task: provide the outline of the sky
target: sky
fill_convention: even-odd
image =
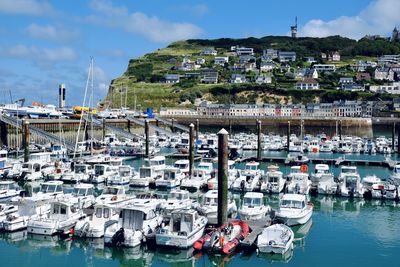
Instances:
[[[300,36],[322,37],[332,35],[340,35],[357,39],[367,34],[379,34],[388,37],[396,25],[400,27],[400,0],[337,0],[330,2],[318,0],[251,0],[247,1],[203,0],[76,0],[0,0],[0,103],[8,103],[24,97],[27,104],[37,101],[47,104],[57,104],[58,84],[65,83],[67,90],[67,105],[82,105],[91,57],[93,57],[94,103],[104,98],[111,80],[121,75],[126,70],[129,59],[139,57],[144,54],[165,46],[174,41],[195,38],[219,38],[223,37],[240,38],[253,36],[258,37],[269,35],[289,35],[289,30],[297,15]]]

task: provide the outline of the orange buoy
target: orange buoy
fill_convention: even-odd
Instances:
[[[308,172],[308,166],[306,164],[302,164],[300,167],[300,171],[304,173]]]

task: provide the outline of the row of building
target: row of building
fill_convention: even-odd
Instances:
[[[373,103],[372,101],[336,101],[332,103],[306,104],[265,104],[261,105],[251,104],[215,104],[204,101],[194,109],[174,108],[161,108],[160,115],[168,117],[193,116],[233,117],[267,117],[288,118],[292,117],[296,118],[323,118],[346,117],[372,117]]]

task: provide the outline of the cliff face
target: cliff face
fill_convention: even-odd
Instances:
[[[294,39],[287,37],[268,36],[261,38],[231,39],[227,38],[212,40],[191,40],[176,42],[166,47],[147,54],[140,58],[130,60],[127,69],[124,74],[114,79],[111,84],[107,99],[115,108],[125,104],[125,95],[127,104],[131,109],[135,105],[142,108],[151,107],[157,109],[162,106],[192,106],[196,101],[205,100],[222,103],[288,103],[313,102],[317,101],[326,102],[342,99],[369,99],[374,98],[373,94],[341,92],[337,91],[339,77],[344,76],[351,77],[356,74],[348,70],[348,66],[359,60],[376,60],[375,55],[400,53],[400,45],[383,39],[375,40],[363,39],[357,41],[337,36],[325,38],[302,38]],[[322,89],[305,94],[301,91],[293,89],[298,77],[294,77],[297,70],[310,68],[313,63],[307,62],[305,57],[313,57],[319,63],[326,63],[321,57],[321,53],[332,53],[338,51],[341,55],[341,62],[335,62],[339,71],[330,75],[320,75],[318,80]],[[263,84],[255,83],[263,57],[263,51],[268,48],[280,51],[295,51],[297,56],[296,61],[283,63],[274,58],[271,62],[276,68],[263,74],[271,78],[271,83]],[[249,47],[254,49],[254,58],[243,59],[231,50],[233,46]],[[205,84],[200,81],[205,70],[212,70],[218,73],[217,84]],[[247,82],[238,85],[229,83],[232,74],[243,74]],[[178,74],[180,78],[179,84],[165,83],[165,74]],[[227,63],[219,65],[215,64],[215,56],[229,58]],[[216,50],[216,54],[204,54],[204,48],[212,47]],[[242,69],[245,64],[253,67],[249,69]]]

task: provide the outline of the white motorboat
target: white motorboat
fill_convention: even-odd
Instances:
[[[188,173],[189,171],[189,160],[183,159],[175,161],[174,166],[174,167],[179,169],[184,173]]]
[[[65,182],[66,183],[74,183],[85,182],[89,182],[90,178],[93,174],[93,170],[91,165],[87,164],[75,164],[74,166],[74,170],[69,172],[65,173],[61,177],[61,181]]]
[[[35,194],[32,195],[32,198],[34,198],[38,200],[41,199],[56,199],[57,197],[61,197],[64,195],[63,186],[63,182],[61,181],[49,181],[41,183],[39,191]]]
[[[279,172],[279,167],[275,165],[270,165],[266,174],[262,176],[262,180],[260,188],[261,192],[274,193],[279,193],[283,191],[285,184],[285,179],[283,178],[283,174],[280,170]]]
[[[232,190],[237,191],[243,191],[250,192],[256,189],[259,187],[259,183],[261,176],[262,173],[259,168],[259,163],[257,162],[252,161],[247,163],[246,162],[245,169],[240,172],[240,176],[232,183],[231,188]]]
[[[68,198],[55,200],[51,203],[50,212],[45,216],[29,220],[27,226],[28,233],[38,234],[45,235],[53,235],[58,233],[63,234],[70,233],[70,230],[74,228],[75,224],[80,220],[85,217],[82,209],[78,208],[75,204],[71,204]]]
[[[205,170],[201,169],[194,169],[193,172],[192,177],[187,176],[189,177],[184,178],[181,182],[181,188],[183,189],[194,190],[198,190],[206,186],[209,181],[210,181],[211,177],[211,173]]]
[[[167,167],[163,170],[163,174],[160,178],[155,181],[155,184],[156,188],[173,188],[178,187],[181,185],[181,181],[185,178],[185,174],[179,169],[174,167]]]
[[[264,205],[263,195],[262,193],[248,192],[244,195],[242,206],[239,208],[238,212],[242,220],[258,220],[264,217],[271,210],[270,206],[268,206]]]
[[[389,176],[389,181],[393,183],[394,185],[399,186],[400,184],[400,164],[396,164],[390,177]]]
[[[190,196],[189,192],[185,190],[176,189],[171,191],[169,195],[167,200],[163,203],[161,204],[161,208],[164,212],[164,217],[169,217],[172,211],[177,210],[183,209],[187,209],[191,208],[194,202],[189,196]]]
[[[341,182],[343,182],[345,178],[345,176],[350,175],[357,175],[359,176],[356,166],[341,166],[341,171],[338,177],[338,181]]]
[[[328,175],[333,177],[333,175],[330,170],[329,166],[326,164],[316,164],[315,167],[315,172],[312,174],[311,175],[310,179],[311,179],[313,186],[318,186],[318,184],[320,181],[322,176],[324,176]]]
[[[87,217],[83,220],[77,222],[74,228],[74,234],[75,236],[91,238],[100,238],[104,236],[104,230],[108,224],[112,223],[118,220],[119,216],[119,212],[118,205],[112,205],[99,203],[95,205],[94,209],[94,213],[90,216]]]
[[[92,207],[95,202],[94,190],[94,186],[91,184],[76,184],[74,187],[72,194],[67,197],[70,197],[70,202],[76,204],[80,209]]]
[[[274,224],[264,229],[257,239],[257,247],[259,252],[264,253],[285,254],[289,250],[293,248],[294,233],[292,229],[286,225],[282,224]]]
[[[198,208],[199,213],[207,217],[209,225],[210,224],[217,224],[218,201],[218,191],[216,190],[209,190],[204,196],[202,202]],[[228,217],[235,217],[237,213],[237,207],[235,201],[231,199],[228,200],[227,211]]]
[[[198,214],[196,210],[190,209],[183,209],[183,210],[172,211],[170,221],[168,225],[161,228],[159,230],[156,234],[156,244],[160,246],[166,246],[180,248],[187,248],[193,246],[194,242],[201,238],[203,236],[206,224],[207,224],[207,218]]]
[[[122,165],[118,167],[118,172],[116,175],[110,176],[107,180],[107,184],[110,185],[128,185],[130,182],[132,178],[135,175],[134,170],[131,166],[126,165]]]
[[[8,216],[14,214],[18,211],[18,205],[10,204],[8,204],[0,203],[0,227],[2,223],[7,217]]]
[[[276,214],[276,217],[284,222],[286,225],[291,226],[295,225],[304,224],[311,218],[313,210],[313,206],[311,203],[307,203],[306,195],[294,194],[285,194],[280,198],[279,208]]]
[[[154,207],[146,206],[139,206],[129,203],[122,207],[118,221],[115,221],[106,226],[104,234],[104,243],[113,246],[136,247],[146,240],[146,237],[154,233],[161,224],[162,220],[162,216],[158,214]]]
[[[139,168],[139,172],[131,178],[130,177],[129,185],[133,187],[147,187],[151,184],[149,183],[154,183],[157,178],[161,177],[162,173],[163,172],[157,171],[152,167],[144,166],[143,166]]]
[[[132,197],[126,195],[125,192],[125,187],[121,186],[106,186],[101,195],[97,196],[96,200],[95,198],[95,204],[99,203],[113,205],[117,205],[126,201],[130,199],[132,199]]]
[[[342,182],[340,184],[340,188],[341,196],[348,197],[363,197],[363,192],[364,194],[362,183],[361,185],[361,180],[360,175],[356,172],[343,172],[343,167],[341,177]]]
[[[300,166],[292,166],[290,170],[290,174],[287,176],[287,180],[286,189],[287,193],[303,194],[308,195],[311,185],[311,181],[309,180],[309,176],[307,172],[302,172]]]
[[[235,165],[235,161],[231,160],[228,160],[228,188],[231,188],[236,179],[240,176],[240,171],[236,169]],[[208,180],[207,185],[208,189],[211,190],[217,190],[218,188],[218,176],[216,171],[215,176],[215,177]]]
[[[29,220],[35,219],[47,216],[50,211],[50,205],[49,200],[40,199],[36,199],[29,197],[27,198],[23,198],[19,200],[15,204],[18,205],[18,211],[15,213],[10,215],[3,221],[3,225],[2,227],[4,231],[11,232],[22,230],[27,228]]]
[[[12,198],[20,195],[22,191],[21,189],[16,182],[12,181],[0,181],[0,202],[6,202],[12,199]]]
[[[373,189],[375,184],[380,185],[382,185],[382,190],[383,188],[383,184],[382,180],[375,175],[367,175],[362,179],[362,183],[364,194],[367,193],[371,193]]]
[[[94,172],[90,179],[93,184],[98,184],[107,182],[108,179],[113,176],[117,174],[117,172],[113,166],[104,164],[95,164],[94,167]]]

